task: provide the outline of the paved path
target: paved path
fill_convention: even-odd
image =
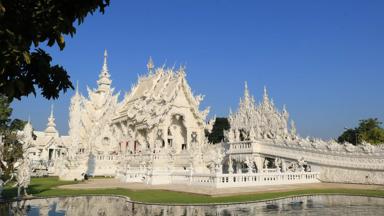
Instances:
[[[317,183],[305,184],[283,185],[265,186],[243,187],[218,189],[210,187],[202,186],[179,185],[175,184],[169,185],[148,185],[140,183],[123,183],[115,179],[91,179],[91,180],[81,183],[70,185],[63,185],[58,188],[71,189],[95,189],[118,188],[124,188],[132,190],[139,190],[154,189],[174,191],[192,193],[215,196],[223,196],[239,194],[259,193],[270,192],[277,192],[294,190],[307,189],[329,189],[333,188],[354,189],[367,189],[384,190],[384,186],[372,185],[347,184],[331,183]]]

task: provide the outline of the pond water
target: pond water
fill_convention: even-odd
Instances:
[[[0,205],[0,215],[21,215],[36,216],[40,215],[59,216],[63,215],[98,216],[117,216],[121,215],[134,216],[143,216],[147,215],[162,216],[235,216],[262,215],[334,215],[341,216],[346,215],[351,216],[356,215],[376,215],[374,216],[384,215],[384,198],[377,198],[358,196],[323,195],[321,196],[307,196],[281,199],[273,201],[243,204],[223,205],[186,206],[146,205],[128,202],[127,199],[120,197],[96,196],[71,197],[59,198],[37,199],[16,202]]]

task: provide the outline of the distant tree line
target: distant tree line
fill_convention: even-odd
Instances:
[[[208,138],[208,140],[209,142],[214,144],[222,142],[224,139],[224,130],[228,130],[230,129],[230,125],[228,119],[223,117],[218,117],[220,118],[216,118],[211,133],[207,133],[206,135]]]
[[[360,144],[364,141],[373,144],[379,144],[384,143],[384,128],[381,127],[382,123],[376,118],[368,118],[370,119],[360,120],[359,123],[358,127],[345,130],[338,138],[337,141],[340,143],[348,142],[353,144],[355,145]]]

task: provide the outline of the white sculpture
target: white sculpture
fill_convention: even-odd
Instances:
[[[15,172],[13,175],[15,176],[16,182],[14,186],[17,186],[18,190],[17,191],[17,197],[21,197],[21,190],[23,190],[24,196],[28,196],[27,191],[27,189],[30,183],[31,179],[31,170],[32,172],[31,160],[29,156],[33,138],[32,137],[32,126],[29,121],[28,122],[24,128],[22,135],[22,137],[20,138],[22,146],[22,158],[17,161],[14,165]],[[52,120],[48,123],[51,125],[54,125],[54,121],[52,113],[50,119]],[[54,132],[54,130],[51,131]]]
[[[48,175],[58,175],[63,179],[73,180],[82,174],[115,176],[125,182],[140,182],[150,184],[167,184],[188,179],[188,184],[220,184],[229,186],[235,184],[236,175],[248,175],[242,179],[254,180],[257,185],[256,175],[266,175],[270,172],[275,172],[279,175],[287,176],[286,181],[295,181],[287,171],[304,176],[307,182],[317,181],[317,174],[312,170],[319,171],[319,167],[309,167],[313,162],[320,166],[334,166],[365,170],[373,169],[384,171],[384,147],[373,147],[369,144],[354,146],[350,144],[341,145],[333,141],[310,138],[302,138],[297,135],[295,124],[292,120],[288,126],[289,114],[285,106],[279,112],[265,87],[261,103],[256,103],[245,82],[244,96],[240,100],[239,107],[235,113],[230,112],[228,118],[231,128],[224,132],[225,138],[224,143],[210,145],[204,133],[213,129],[214,120],[205,121],[210,108],[200,110],[200,105],[204,97],[200,95],[194,95],[186,79],[185,67],[181,66],[177,69],[161,67],[156,69],[151,57],[147,63],[147,75],[140,75],[137,82],[124,97],[121,101],[118,100],[119,94],[114,94],[107,63],[107,52],[105,52],[103,65],[95,89],[88,88],[88,97],[82,96],[77,87],[69,108],[69,136],[59,136],[55,126],[53,110],[48,120],[47,129],[43,132],[35,131],[36,139],[32,139],[33,161],[42,160],[48,166]],[[262,160],[267,157],[275,161],[275,169],[270,169],[269,160]],[[382,172],[369,179],[371,183],[378,181]],[[246,163],[248,169],[248,173],[242,173]],[[228,170],[223,169],[223,163],[228,163]],[[298,155],[306,159],[297,161]],[[267,181],[273,182],[270,178],[266,177]]]
[[[269,98],[266,88],[264,90],[263,101],[258,105],[256,105],[254,98],[250,96],[247,83],[245,83],[244,97],[240,99],[239,110],[235,114],[230,113],[229,120],[232,130],[239,131],[244,135],[243,139],[260,139],[261,137],[273,139],[278,138],[282,139],[286,139],[289,137],[296,137],[296,130],[293,123],[291,126],[291,130],[288,129],[288,121],[289,115],[284,105],[282,113],[278,112],[273,103]]]

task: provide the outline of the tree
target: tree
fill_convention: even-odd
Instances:
[[[10,117],[12,113],[12,108],[10,108],[10,101],[4,96],[0,94],[0,134],[1,138],[0,149],[0,177],[5,183],[9,179],[10,175],[13,171],[13,166],[16,161],[20,158],[22,158],[22,144],[18,140],[17,135],[17,131],[23,129],[26,123],[27,122],[17,119],[11,120]]]
[[[384,128],[380,127],[382,123],[376,118],[368,118],[370,119],[361,120],[359,121],[359,125],[358,127],[353,129],[349,129],[343,132],[343,134],[338,138],[338,142],[341,143],[345,142],[349,142],[355,145],[360,144],[364,141],[365,141],[372,144],[377,144],[384,143]]]
[[[224,130],[226,130],[230,129],[230,126],[227,118],[216,118],[211,132],[208,136],[208,138],[209,142],[214,143],[214,144],[223,141],[224,137]]]
[[[0,0],[0,94],[4,95],[11,101],[15,98],[19,99],[32,93],[36,95],[36,87],[41,90],[41,94],[48,99],[54,98],[58,98],[60,91],[66,92],[68,88],[73,88],[70,77],[65,69],[59,65],[53,65],[51,56],[38,46],[42,43],[46,42],[51,47],[57,44],[61,51],[65,46],[64,36],[69,34],[72,38],[77,31],[74,25],[83,23],[86,16],[93,13],[98,10],[103,14],[106,7],[109,6],[110,0]]]

